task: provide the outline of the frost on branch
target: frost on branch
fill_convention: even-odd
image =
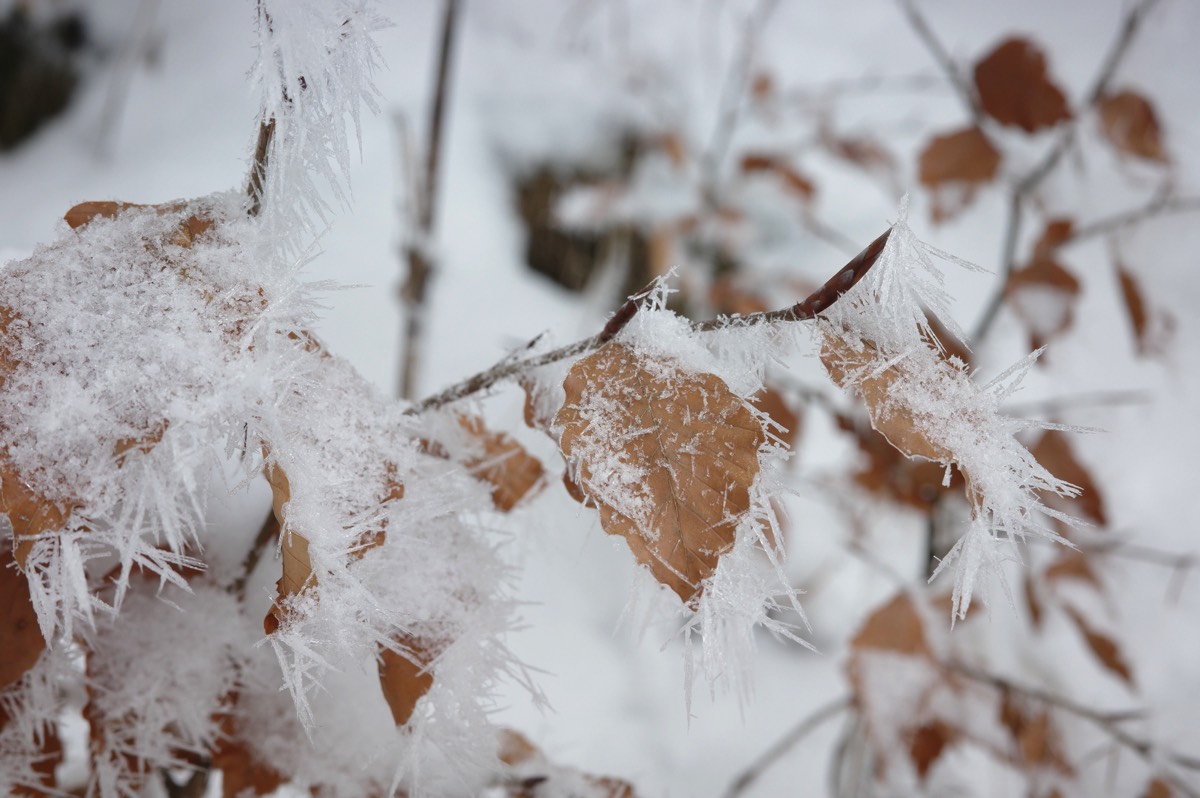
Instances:
[[[902,220],[895,227],[875,269],[821,317],[822,360],[834,381],[863,395],[874,428],[907,456],[940,462],[948,469],[956,465],[965,477],[972,516],[967,529],[934,574],[957,562],[952,612],[956,618],[964,618],[980,573],[996,569],[1001,559],[1003,545],[1013,546],[1030,534],[1061,541],[1061,536],[1046,524],[1045,516],[1071,522],[1069,517],[1040,503],[1039,491],[1073,498],[1079,489],[1048,472],[1013,436],[1019,431],[1045,425],[1004,416],[998,407],[1015,389],[1040,352],[1033,353],[984,386],[974,382],[964,363],[942,351],[923,308],[946,320],[945,299],[932,257],[946,257],[918,241]]]
[[[264,158],[269,165],[262,190],[268,199],[263,212],[267,233],[291,252],[326,218],[327,208],[319,196],[319,183],[330,188],[341,201],[348,191],[343,180],[350,167],[350,145],[346,124],[349,119],[359,137],[361,109],[376,111],[376,90],[371,81],[380,56],[371,34],[386,24],[369,2],[344,0],[258,0],[258,58],[252,75],[261,90],[262,124],[272,130]]]

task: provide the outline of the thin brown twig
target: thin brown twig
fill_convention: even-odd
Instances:
[[[1178,214],[1200,212],[1200,197],[1173,198],[1168,195],[1159,195],[1141,207],[1125,211],[1095,220],[1074,230],[1071,236],[1062,246],[1066,246],[1107,234],[1116,232],[1151,219]]]
[[[269,545],[279,537],[280,526],[272,508],[263,522],[253,544],[243,560],[240,574],[233,584],[233,591],[241,599],[245,599],[249,579]]]
[[[995,674],[979,670],[963,663],[952,661],[941,663],[947,668],[980,683],[985,684],[1002,691],[1020,694],[1028,698],[1059,709],[1089,722],[1152,766],[1164,762],[1189,770],[1200,771],[1200,758],[1172,751],[1128,732],[1120,725],[1125,721],[1141,716],[1142,712],[1103,712],[1073,701],[1063,696],[1037,688],[1024,685]],[[1163,777],[1170,781],[1181,793],[1196,798],[1200,798],[1200,794],[1174,774],[1164,772]]]
[[[417,372],[424,334],[426,302],[430,280],[436,268],[428,248],[435,229],[439,170],[445,111],[449,89],[449,70],[458,24],[459,0],[444,0],[442,24],[433,102],[425,147],[425,168],[417,214],[416,234],[405,247],[409,274],[400,292],[405,312],[405,321],[400,374],[398,390],[401,397],[410,398],[415,390]]]
[[[984,116],[976,94],[928,23],[918,10],[912,0],[897,0],[900,6],[914,31],[922,41],[946,76],[965,106],[974,124],[979,125],[982,121]]]
[[[707,200],[711,205],[716,195],[720,166],[729,147],[736,129],[744,92],[749,79],[750,65],[757,51],[756,42],[760,32],[778,5],[779,0],[759,0],[745,26],[738,54],[732,63],[723,85],[719,102],[717,120],[710,144],[704,156],[702,165],[703,183]]]
[[[812,320],[831,306],[866,274],[878,259],[890,234],[890,228],[877,238],[812,295],[792,306],[778,310],[691,323],[691,329],[697,332],[707,332],[753,326],[765,323],[786,323]],[[415,404],[407,410],[407,414],[417,414],[449,404],[489,388],[522,373],[596,349],[606,342],[601,333],[545,353],[521,360],[507,359],[487,370],[465,379]]]
[[[246,192],[250,202],[248,213],[252,218],[258,216],[261,210],[271,143],[274,135],[276,124],[275,118],[260,122],[253,161],[247,185]]]
[[[736,798],[744,792],[781,758],[809,734],[829,720],[837,716],[851,707],[852,703],[851,697],[845,696],[830,702],[819,708],[799,722],[737,776],[725,793],[725,798]]]

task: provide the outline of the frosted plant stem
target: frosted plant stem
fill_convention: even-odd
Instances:
[[[252,217],[256,217],[261,212],[265,179],[271,145],[274,135],[276,124],[275,119],[271,118],[260,123],[250,175],[247,185],[247,194],[249,201],[248,214]]]
[[[826,704],[804,718],[778,740],[757,759],[741,772],[726,791],[723,798],[736,798],[741,795],[771,767],[812,732],[825,723],[850,708],[852,704],[851,697],[845,696]]]
[[[870,270],[882,252],[890,234],[890,228],[877,238],[812,295],[794,305],[779,310],[691,323],[692,329],[698,332],[708,332],[767,323],[810,321],[829,308]],[[518,374],[596,349],[612,337],[634,314],[640,305],[635,299],[623,305],[618,313],[623,319],[607,337],[601,333],[540,355],[521,360],[505,360],[488,370],[474,375],[410,407],[406,413],[416,414],[446,405],[489,388]]]
[[[401,290],[401,296],[405,312],[405,326],[398,391],[402,398],[411,398],[414,392],[424,332],[428,286],[435,267],[429,248],[435,229],[439,167],[444,125],[444,112],[449,91],[449,69],[457,28],[459,0],[445,0],[444,5],[435,87],[429,127],[425,145],[426,160],[418,212],[416,236],[406,246],[408,276]]]
[[[1022,695],[1028,698],[1059,709],[1087,721],[1101,730],[1122,746],[1136,754],[1152,767],[1162,763],[1168,763],[1182,769],[1200,772],[1200,757],[1176,753],[1130,733],[1123,728],[1122,723],[1141,716],[1141,712],[1104,712],[1075,702],[1058,694],[1020,684],[1003,677],[976,669],[962,663],[950,661],[942,664],[947,668],[982,684],[988,685],[996,689]],[[1200,793],[1174,774],[1164,771],[1158,774],[1183,794],[1195,798],[1200,798]]]

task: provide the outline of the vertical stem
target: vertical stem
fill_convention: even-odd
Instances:
[[[250,175],[247,186],[247,192],[250,202],[248,213],[251,217],[256,217],[261,211],[266,172],[269,156],[270,147],[273,137],[276,123],[274,117],[260,123],[258,136]]]
[[[400,293],[405,311],[405,328],[403,341],[399,393],[401,397],[410,398],[414,395],[422,341],[424,334],[424,316],[429,280],[436,268],[428,249],[434,233],[438,192],[438,176],[445,109],[449,84],[449,66],[454,45],[460,0],[445,0],[444,4],[435,88],[426,145],[426,161],[415,234],[405,247],[409,273]]]

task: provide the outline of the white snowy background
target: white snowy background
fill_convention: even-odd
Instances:
[[[751,3],[730,1],[476,0],[466,5],[453,72],[435,248],[439,256],[418,394],[424,395],[479,370],[545,330],[561,343],[596,332],[614,307],[610,296],[573,296],[526,270],[509,176],[522,158],[584,152],[624,125],[677,130],[703,145],[710,137]],[[847,638],[872,607],[896,589],[878,570],[843,552],[847,526],[826,492],[827,478],[855,455],[813,410],[795,467],[799,497],[789,498],[791,574],[801,586],[818,654],[764,637],[754,662],[749,700],[697,690],[689,713],[674,628],[645,623],[626,604],[639,574],[627,549],[554,485],[505,521],[525,626],[509,643],[537,675],[553,709],[541,712],[513,685],[496,720],[525,732],[556,762],[632,780],[644,796],[714,796],[799,719],[847,690],[840,668]],[[64,210],[85,199],[160,202],[243,186],[258,112],[246,75],[254,59],[251,1],[95,0],[86,4],[88,18],[111,55],[92,64],[71,107],[14,152],[0,154],[0,260],[8,261],[59,235]],[[1058,420],[1106,430],[1074,441],[1104,491],[1114,536],[1185,556],[1200,556],[1195,499],[1200,443],[1200,280],[1196,215],[1149,222],[1119,241],[1124,259],[1140,278],[1150,303],[1178,319],[1174,343],[1161,359],[1137,358],[1105,242],[1073,249],[1067,259],[1083,286],[1073,330],[1058,339],[1016,403],[1120,391],[1141,391],[1143,400],[1119,406],[1080,403],[1058,413]],[[395,115],[424,131],[441,3],[392,0],[379,6],[395,25],[377,36],[386,66],[377,76],[382,114],[363,117],[361,153],[351,173],[352,203],[334,214],[306,273],[346,287],[326,294],[318,335],[384,391],[395,390],[400,336],[401,169]],[[1169,568],[1110,558],[1103,563],[1119,638],[1137,676],[1132,696],[1094,664],[1053,686],[1084,703],[1149,708],[1148,734],[1186,752],[1200,749],[1200,587],[1188,580],[1177,598],[1168,596]],[[819,90],[835,81],[885,75],[941,74],[893,1],[838,3],[783,0],[760,37],[754,60],[784,88]],[[1001,249],[1005,194],[985,187],[970,210],[948,225],[933,226],[915,175],[916,154],[929,135],[964,124],[962,106],[942,82],[929,89],[868,91],[835,104],[838,126],[873,132],[900,154],[902,188],[914,188],[910,223],[920,236],[957,256],[994,269]],[[979,3],[931,0],[920,5],[953,56],[969,64],[1007,34],[1028,34],[1049,52],[1051,74],[1074,100],[1088,88],[1129,3],[1117,1]],[[1180,195],[1200,193],[1199,5],[1189,0],[1163,0],[1120,68],[1117,86],[1134,86],[1156,101]],[[898,199],[850,168],[816,156],[817,216],[855,242],[865,245],[897,215]],[[1095,217],[1134,207],[1148,194],[1158,174],[1093,147],[1084,177],[1062,181],[1051,191],[1052,204]],[[1087,663],[1064,623],[1024,640],[1001,591],[992,593],[986,619],[996,670],[1032,680],[1063,651]],[[834,743],[845,729],[828,723],[761,776],[750,795],[823,795]],[[868,544],[876,558],[918,582],[924,554],[919,521],[857,496],[872,523]],[[510,387],[485,403],[492,427],[510,430],[555,469],[556,448],[520,423],[521,394]],[[976,359],[986,378],[1026,353],[1028,339],[1007,312]],[[214,501],[216,523],[253,535],[269,500],[266,486]],[[996,283],[993,275],[952,273],[955,317],[970,327]],[[844,264],[847,255],[800,231],[796,275],[820,281]],[[821,378],[808,352],[795,368],[807,381]],[[972,784],[977,795],[1008,795],[1011,786]],[[259,571],[264,610],[274,578],[266,566]],[[120,109],[110,130],[101,121],[114,102]],[[762,134],[748,123],[733,141]],[[1027,146],[1033,164],[1047,139]]]

